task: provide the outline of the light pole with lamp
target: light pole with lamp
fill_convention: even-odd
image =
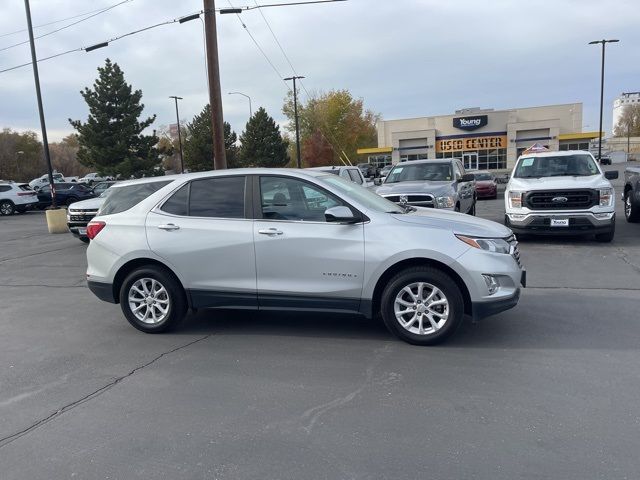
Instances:
[[[232,95],[234,94],[241,95],[247,98],[249,102],[250,118],[252,117],[252,104],[251,97],[241,92],[230,92],[227,94]]]
[[[301,150],[300,145],[299,126],[299,122],[297,104],[297,91],[296,80],[306,78],[303,76],[293,76],[283,79],[287,81],[293,80],[294,107],[294,108],[296,139],[297,164],[297,168],[301,168]]]
[[[589,42],[590,45],[598,44],[602,44],[601,67],[601,81],[600,104],[599,132],[598,157],[598,162],[601,162],[602,142],[603,105],[604,87],[604,80],[605,58],[605,47],[606,43],[616,43],[620,41],[617,39],[612,39],[608,40],[604,39]]]

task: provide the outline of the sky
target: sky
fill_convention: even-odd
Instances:
[[[240,135],[250,114],[247,98],[227,93],[235,90],[251,96],[254,111],[262,105],[282,126],[286,123],[281,107],[289,89],[282,79],[295,73],[305,76],[304,85],[310,93],[346,88],[356,97],[363,99],[366,107],[388,119],[450,114],[459,108],[475,107],[500,109],[577,102],[584,103],[583,130],[598,131],[601,47],[587,44],[592,40],[617,37],[621,43],[607,45],[606,59],[604,130],[611,131],[612,102],[621,92],[640,91],[640,7],[637,0],[350,0],[337,3],[266,8],[246,11],[239,15],[217,15],[217,21],[224,117]],[[86,119],[88,112],[80,91],[93,83],[106,58],[118,63],[135,89],[142,89],[146,115],[157,114],[154,129],[175,122],[175,107],[169,95],[181,95],[180,118],[189,122],[208,101],[202,22],[197,20],[181,24],[175,23],[121,39],[93,52],[77,52],[39,63],[44,108],[50,142],[74,132],[67,119]],[[202,0],[130,0],[113,9],[36,41],[38,58],[97,43],[140,28],[200,11]],[[0,74],[0,127],[22,131],[40,129],[31,65]],[[0,70],[31,61],[28,44],[5,48],[28,39],[26,32],[10,33],[27,27],[23,0],[0,0]],[[113,5],[123,0],[30,0],[34,26]],[[217,0],[216,7],[266,5],[294,0]],[[35,29],[38,36],[78,20],[74,19]],[[295,70],[289,64],[272,35],[271,28]],[[272,67],[251,39],[250,33],[272,63]]]

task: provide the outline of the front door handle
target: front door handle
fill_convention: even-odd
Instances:
[[[181,228],[177,225],[170,223],[168,224],[162,224],[157,226],[157,228],[163,230],[168,231],[172,231],[180,229]]]
[[[261,234],[271,236],[281,235],[284,233],[283,232],[275,228],[271,228],[267,229],[262,229],[258,230],[258,233]]]

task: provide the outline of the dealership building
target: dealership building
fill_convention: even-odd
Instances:
[[[512,168],[521,152],[533,144],[538,143],[552,150],[589,150],[589,142],[598,136],[598,132],[582,132],[582,103],[567,104],[497,110],[492,109],[470,108],[459,110],[450,115],[391,120],[380,120],[377,125],[378,147],[358,149],[358,154],[367,156],[369,162],[379,166],[411,160],[425,159],[460,158],[468,170],[503,170]]]

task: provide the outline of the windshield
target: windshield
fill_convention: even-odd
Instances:
[[[352,198],[362,205],[366,208],[378,212],[384,212],[389,213],[394,212],[399,213],[403,213],[401,209],[393,202],[389,201],[367,189],[361,186],[337,176],[329,175],[320,178],[325,182],[346,196]]]
[[[475,173],[474,176],[476,181],[489,181],[493,180],[493,178],[491,174],[487,173]]]
[[[522,157],[519,161],[514,174],[514,178],[537,178],[559,176],[590,176],[599,174],[598,168],[591,155],[585,154],[578,154],[574,155],[543,156],[537,157]]]
[[[452,181],[452,176],[451,165],[447,163],[439,163],[423,163],[408,165],[407,164],[395,166],[388,175],[385,184],[411,181]]]

